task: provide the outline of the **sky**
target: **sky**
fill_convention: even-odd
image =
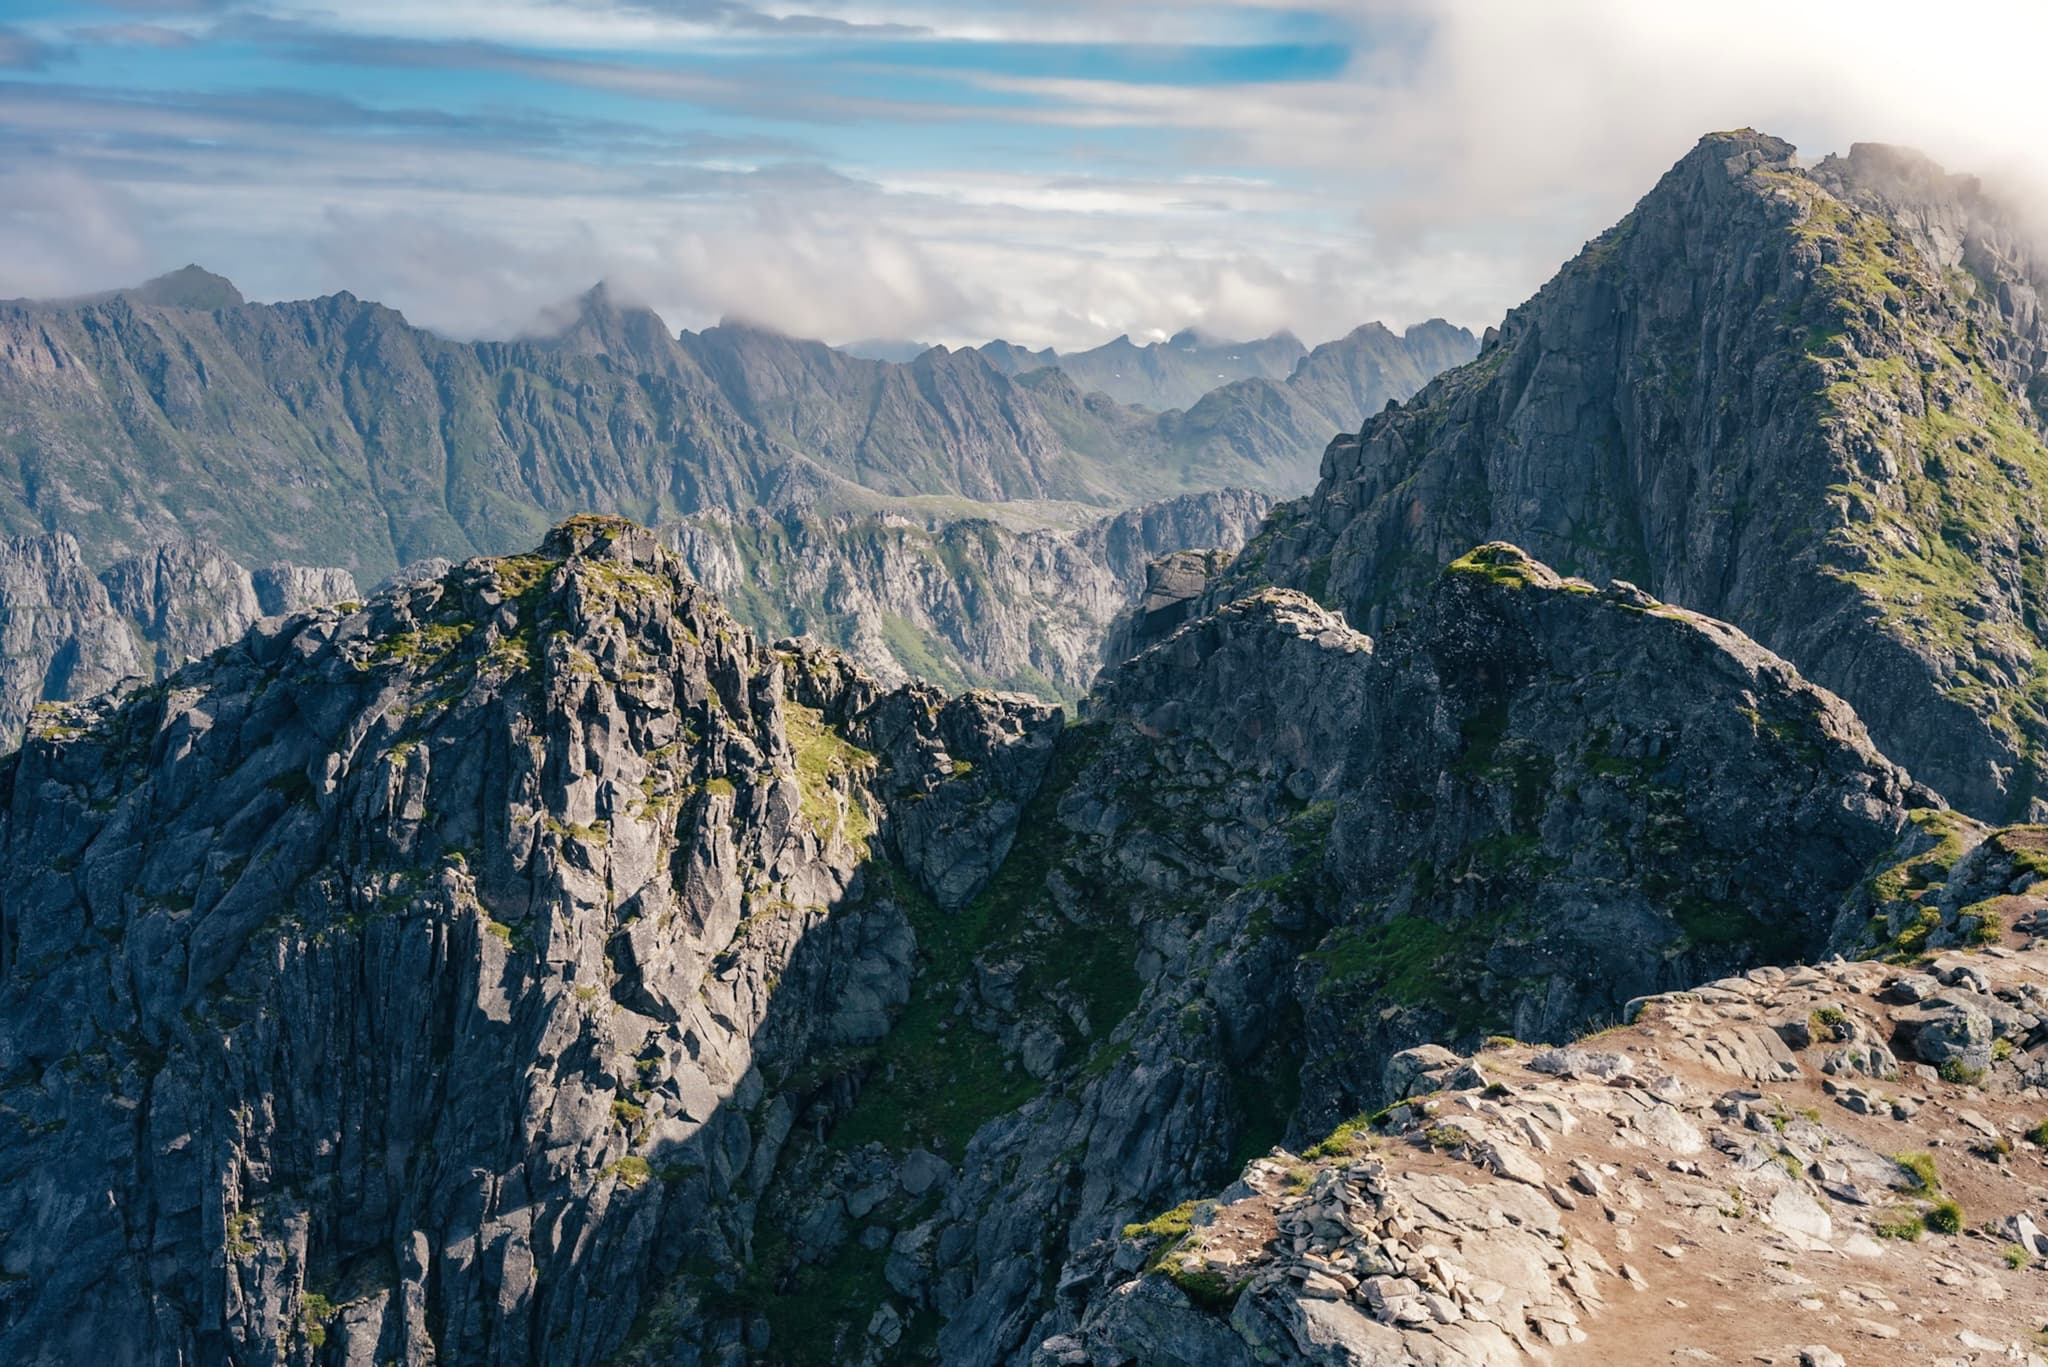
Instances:
[[[454,336],[512,336],[600,279],[682,327],[736,317],[806,336],[1078,346],[1193,327],[1231,337],[1289,329],[1313,344],[1366,321],[1492,323],[1630,205],[1706,130],[1754,125],[1817,157],[1863,139],[1914,144],[1948,165],[2016,185],[2048,185],[2048,102],[2037,99],[2048,4],[2019,0],[1908,4],[1887,0],[763,0],[0,0],[0,297],[69,295],[133,283],[191,261],[231,277],[253,299],[298,298],[346,289]]]

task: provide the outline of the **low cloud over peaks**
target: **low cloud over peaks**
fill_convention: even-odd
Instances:
[[[1651,6],[1616,0],[1506,7],[1481,0],[1245,0],[1235,3],[835,0],[778,8],[729,0],[510,0],[489,6],[124,0],[0,28],[0,137],[11,147],[0,230],[0,295],[110,287],[191,258],[220,262],[259,298],[351,288],[441,329],[470,335],[512,328],[602,276],[627,283],[680,327],[741,315],[796,334],[1086,346],[1121,332],[1152,336],[1189,324],[1236,336],[1291,328],[1312,342],[1374,317],[1397,325],[1436,314],[1479,328],[1521,299],[1709,128],[1754,124],[1819,155],[1865,139],[1917,144],[1950,166],[2016,182],[2042,181],[2048,110],[2030,97],[2048,14],[2012,5],[1958,5],[1937,25],[1897,2]]]

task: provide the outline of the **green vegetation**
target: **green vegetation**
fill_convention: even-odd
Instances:
[[[1931,1232],[1947,1235],[1960,1234],[1964,1224],[1963,1210],[1953,1198],[1941,1198],[1922,1216],[1926,1228]]]
[[[301,1297],[300,1321],[302,1330],[309,1345],[315,1349],[323,1348],[327,1339],[326,1325],[339,1311],[325,1295],[308,1291]]]
[[[2029,1142],[2039,1147],[2048,1148],[2048,1118],[2044,1118],[2027,1131],[2025,1136]]]
[[[1231,1279],[1212,1269],[1191,1265],[1181,1254],[1193,1231],[1193,1218],[1202,1203],[1190,1200],[1148,1221],[1124,1225],[1122,1233],[1125,1239],[1141,1241],[1162,1240],[1146,1261],[1145,1270],[1159,1272],[1175,1284],[1194,1305],[1211,1313],[1228,1314],[1249,1280]]]
[[[1122,1237],[1132,1240],[1163,1239],[1177,1241],[1189,1234],[1192,1228],[1192,1218],[1200,1202],[1189,1200],[1147,1221],[1127,1224],[1122,1228]]]
[[[1873,1222],[1872,1229],[1878,1238],[1911,1242],[1918,1240],[1925,1227],[1921,1216],[1911,1211],[1894,1211],[1891,1215]]]
[[[1306,1150],[1302,1156],[1311,1160],[1350,1156],[1360,1144],[1369,1141],[1372,1131],[1372,1120],[1369,1114],[1360,1114],[1339,1124],[1326,1138]]]
[[[637,1189],[652,1178],[653,1172],[648,1160],[639,1155],[627,1154],[605,1167],[600,1175],[615,1177],[621,1185],[629,1189]]]
[[[1809,1028],[1816,1039],[1832,1042],[1846,1042],[1852,1037],[1853,1029],[1850,1019],[1846,1012],[1837,1007],[1825,1006],[1811,1012],[1809,1018]]]
[[[1926,1152],[1909,1152],[1893,1155],[1893,1162],[1914,1180],[1914,1190],[1930,1194],[1938,1192],[1941,1188],[1934,1158]]]
[[[2021,622],[2041,620],[2048,605],[2048,578],[2034,572],[2021,576],[2021,620],[1986,608],[2004,595],[1984,548],[2021,546],[2048,511],[2048,448],[1986,361],[1977,322],[1983,311],[1972,281],[1943,281],[1882,217],[1847,206],[1801,175],[1766,172],[1801,200],[1805,214],[1794,230],[1821,249],[1816,300],[1807,313],[1809,361],[1818,369],[1825,420],[1845,444],[1883,451],[1895,468],[1882,477],[1858,475],[1828,491],[1847,511],[1828,534],[1823,551],[1833,577],[1860,590],[1876,605],[1886,630],[1899,639],[1933,647],[1943,691],[2031,760],[2036,759],[2048,724],[2048,658]],[[2024,679],[2011,683],[2006,661],[2028,661]]]
[[[2031,1256],[2025,1248],[2017,1244],[2009,1244],[2004,1247],[2001,1257],[2009,1269],[2017,1270],[2027,1265],[2031,1260]]]
[[[1512,548],[1497,544],[1488,544],[1477,547],[1450,563],[1445,573],[1513,590],[1526,589],[1533,581],[1529,574],[1530,560]]]
[[[1962,1058],[1951,1058],[1940,1065],[1939,1074],[1942,1080],[1952,1084],[1975,1087],[1982,1084],[1986,1076],[1986,1070],[1967,1064]]]
[[[876,762],[874,755],[852,744],[824,722],[822,712],[791,701],[784,702],[785,730],[793,755],[800,790],[802,814],[823,841],[841,838],[864,854],[875,824],[862,799],[853,789],[855,781],[871,772]]]
[[[236,1257],[248,1257],[256,1251],[255,1237],[260,1233],[256,1213],[244,1211],[235,1213],[227,1218],[225,1226],[225,1246],[228,1253]]]

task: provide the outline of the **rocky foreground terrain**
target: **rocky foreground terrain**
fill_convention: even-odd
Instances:
[[[1501,1038],[1470,1059],[1427,1045],[1389,1060],[1390,1093],[1408,1099],[1346,1124],[1301,1155],[1276,1148],[1212,1200],[1190,1202],[1123,1231],[1114,1286],[1081,1329],[1046,1340],[1031,1359],[1042,1367],[1105,1363],[1250,1364],[1260,1362],[1479,1364],[1532,1362],[1975,1363],[2048,1361],[2043,1319],[2048,1310],[2048,1147],[2041,1063],[2007,1066],[2048,1017],[2048,945],[1944,953],[1916,970],[1840,960],[1795,970],[1770,968],[1630,1004],[1631,1023],[1569,1048],[1532,1047]],[[1901,1038],[1945,1068],[1892,1055]]]

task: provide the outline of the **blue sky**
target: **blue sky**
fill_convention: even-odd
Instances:
[[[196,259],[263,299],[350,289],[451,333],[506,335],[601,277],[687,327],[731,314],[831,340],[876,336],[1085,345],[1121,333],[1162,335],[1188,323],[1238,335],[1291,327],[1312,342],[1376,317],[1398,325],[1436,314],[1483,327],[1622,211],[1704,129],[1755,123],[1821,154],[1859,137],[1917,142],[1958,164],[2028,177],[2048,142],[2026,55],[2044,50],[2040,6],[1995,2],[1929,26],[1924,5],[1746,0],[1691,8],[1614,0],[952,0],[117,0],[0,0],[0,296],[61,294],[118,285]]]

